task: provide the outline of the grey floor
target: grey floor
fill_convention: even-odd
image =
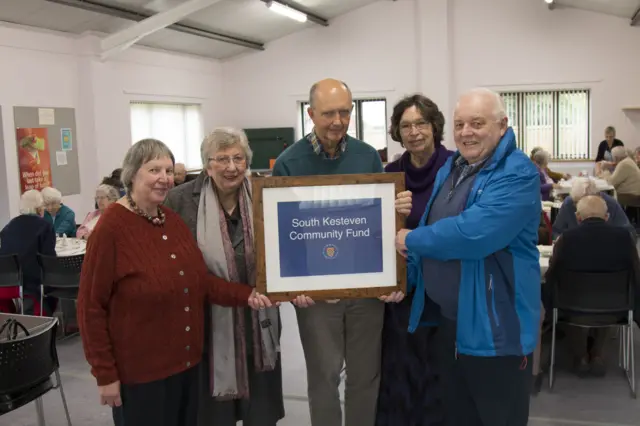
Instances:
[[[545,388],[538,396],[532,399],[530,426],[621,426],[640,425],[640,400],[631,399],[626,382],[621,372],[617,369],[617,341],[611,339],[609,355],[611,366],[606,377],[602,379],[580,379],[565,371],[559,371],[553,394]],[[97,403],[97,391],[84,358],[80,341],[77,337],[59,344],[62,378],[69,403],[73,425],[108,426],[112,425],[109,411]],[[306,396],[306,384],[305,365],[297,332],[296,317],[290,305],[282,307],[283,327],[283,367],[286,417],[278,426],[303,426],[310,425]],[[66,426],[58,392],[51,392],[43,398],[48,426]],[[0,426],[36,426],[33,403],[7,415],[0,417]],[[635,348],[640,349],[637,338]]]

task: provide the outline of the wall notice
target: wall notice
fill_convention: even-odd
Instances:
[[[72,136],[71,129],[67,128],[62,128],[61,131],[61,146],[63,151],[71,151],[72,149]]]
[[[31,189],[40,190],[45,187],[51,186],[51,169],[47,128],[16,128],[21,193]]]
[[[55,110],[51,108],[40,108],[38,109],[39,121],[39,125],[44,126],[55,125]]]

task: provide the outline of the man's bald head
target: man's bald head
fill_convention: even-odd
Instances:
[[[490,156],[504,135],[508,127],[508,121],[505,111],[504,104],[499,94],[488,89],[478,88],[467,92],[460,96],[454,112],[454,140],[459,151],[463,158],[471,164],[479,162]]]
[[[334,79],[325,79],[318,82],[314,83],[311,87],[309,94],[309,103],[311,107],[313,107],[317,96],[323,97],[332,93],[335,94],[338,92],[345,92],[352,100],[352,94],[350,89],[347,84],[342,81]]]
[[[609,216],[607,205],[603,198],[597,195],[589,195],[580,199],[576,207],[576,215],[579,222],[592,218],[598,218],[607,221]]]
[[[313,85],[310,90],[310,105],[308,109],[308,113],[314,124],[314,132],[323,146],[326,152],[333,153],[338,143],[343,139],[347,132],[349,126],[353,104],[352,95],[350,90],[344,82],[334,79],[326,79],[318,82]]]

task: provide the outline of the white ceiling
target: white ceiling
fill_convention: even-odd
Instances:
[[[576,8],[611,15],[629,19],[629,21],[640,7],[640,0],[555,0],[558,5]]]
[[[311,22],[301,23],[274,13],[268,9],[262,0],[222,0],[190,16],[179,22],[199,29],[237,38],[259,44],[264,44],[292,33],[318,25]],[[111,34],[133,25],[134,21],[41,0],[0,0],[0,20],[13,23],[77,34],[89,31]],[[219,59],[227,58],[249,50],[250,48],[168,29],[156,32],[142,39],[138,44],[150,47]],[[307,12],[329,21],[340,15],[378,0],[297,0],[292,2]],[[90,0],[105,6],[118,8],[150,15],[168,10],[184,2],[186,0]]]
[[[222,0],[192,15],[179,23],[259,44],[263,44],[304,29],[318,25],[312,22],[300,23],[271,12],[262,0]],[[0,0],[0,20],[30,26],[78,34],[90,31],[108,34],[114,33],[133,25],[134,21],[42,0]],[[144,38],[138,44],[151,47],[219,59],[228,58],[249,50],[251,48],[164,28]],[[564,7],[573,7],[630,19],[640,6],[640,0],[556,0],[557,4]],[[334,18],[355,9],[380,0],[289,0],[304,10],[328,21]],[[102,5],[150,15],[165,11],[182,3],[187,0],[89,0]]]

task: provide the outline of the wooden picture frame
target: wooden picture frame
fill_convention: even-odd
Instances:
[[[290,301],[303,294],[315,300],[358,298],[373,298],[399,291],[406,293],[406,259],[395,250],[395,234],[405,226],[405,218],[395,210],[394,204],[397,194],[405,190],[405,173],[381,173],[377,174],[332,175],[282,177],[271,177],[252,179],[255,259],[256,263],[256,291],[266,295],[273,301]],[[281,236],[279,232],[280,204],[294,203],[299,206],[305,203],[313,205],[335,201],[339,203],[369,203],[374,199],[380,216],[380,242],[374,245],[379,246],[381,262],[379,266],[368,266],[382,270],[375,273],[324,273],[305,276],[283,276],[280,249]],[[278,201],[278,197],[294,194],[301,194],[305,192],[314,192],[314,197],[307,195],[292,201]],[[328,244],[322,249],[325,259],[337,254],[338,248]],[[376,198],[358,196],[358,191],[370,194],[377,193]],[[354,283],[336,287],[337,283],[352,278]],[[361,206],[344,207],[357,212],[366,211]],[[319,280],[326,280],[328,288],[318,286]],[[355,263],[367,265],[360,257]],[[347,256],[356,257],[351,252],[347,251]],[[322,199],[318,201],[318,194],[323,194]],[[370,285],[364,283],[368,279],[372,281]],[[351,230],[351,235],[360,231]],[[294,256],[298,256],[298,251],[293,251]],[[265,208],[269,215],[265,219]],[[296,244],[318,244],[305,242]],[[348,237],[350,231],[344,231]],[[347,260],[341,260],[343,266]],[[311,255],[316,256],[314,250]]]

